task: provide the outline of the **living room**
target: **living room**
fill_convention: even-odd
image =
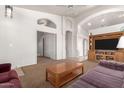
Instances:
[[[124,77],[123,76],[124,67],[123,63],[124,59],[123,43],[124,27],[124,5],[106,5],[102,6],[92,5],[0,5],[0,29],[1,27],[0,36],[1,47],[0,50],[0,80],[1,82],[0,87],[25,88],[124,88],[123,81]],[[6,74],[8,76],[5,79]]]

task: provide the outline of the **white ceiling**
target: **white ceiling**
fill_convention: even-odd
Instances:
[[[83,12],[85,12],[89,10],[94,7],[96,6],[90,5],[91,6],[87,5],[74,5],[73,8],[68,8],[68,5],[19,5],[16,7],[26,8],[27,9],[39,11],[44,12],[55,14],[65,16],[75,17],[79,15]]]
[[[86,30],[90,30],[102,27],[114,25],[122,23],[124,23],[124,11],[119,11],[117,12],[113,12],[105,14],[98,16],[95,17],[91,19],[82,25],[82,27]]]
[[[18,7],[25,8],[27,9],[39,11],[44,12],[60,15],[64,16],[68,16],[76,18],[81,17],[80,21],[81,20],[85,20],[86,17],[87,19],[87,17],[99,12],[100,12],[106,9],[107,11],[107,9],[116,8],[120,8],[120,7],[124,9],[124,6],[102,6],[98,5],[100,6],[88,5],[74,5],[73,8],[68,8],[68,6],[66,5],[18,5],[20,6],[15,6]],[[124,23],[124,11],[115,11],[117,12],[112,12],[104,14],[98,15],[100,16],[93,17],[89,20],[85,22],[82,26],[85,30],[90,30],[95,29],[101,27],[109,26],[117,24]]]

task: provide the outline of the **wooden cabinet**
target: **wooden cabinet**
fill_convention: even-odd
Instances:
[[[124,52],[119,51],[115,53],[115,57],[116,61],[120,62],[124,62]]]
[[[113,51],[109,50],[108,51],[106,50],[98,51],[100,50],[95,49],[95,44],[96,40],[112,39],[118,38],[119,39],[123,34],[124,36],[124,32],[114,32],[112,33],[108,33],[104,34],[94,35],[90,34],[89,39],[89,46],[88,59],[89,61],[93,61],[106,60],[111,60],[120,62],[124,62],[124,51],[116,50]]]
[[[88,60],[91,61],[95,61],[95,51],[91,50],[88,52]]]
[[[97,51],[93,50],[95,51],[91,50],[89,50],[88,56],[88,60],[91,61],[95,61],[106,60],[111,61],[124,62],[124,52],[122,51],[104,51],[106,50],[102,51],[104,50],[100,51],[96,50]]]
[[[116,51],[108,50],[96,50],[95,54],[96,56],[96,61],[104,60],[113,61],[115,60],[115,55]]]

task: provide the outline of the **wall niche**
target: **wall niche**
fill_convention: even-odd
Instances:
[[[55,23],[54,22],[50,20],[45,18],[40,18],[42,19],[38,19],[37,22],[38,25],[42,25],[45,26],[56,29],[57,28]]]

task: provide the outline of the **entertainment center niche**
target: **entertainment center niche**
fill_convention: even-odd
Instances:
[[[115,33],[110,33],[95,35],[90,34],[89,39],[89,45],[88,60],[91,61],[102,61],[100,60],[115,61],[124,62],[124,51],[122,49],[118,49],[116,48],[118,43],[119,38],[123,35],[124,35],[124,32],[113,32]]]

